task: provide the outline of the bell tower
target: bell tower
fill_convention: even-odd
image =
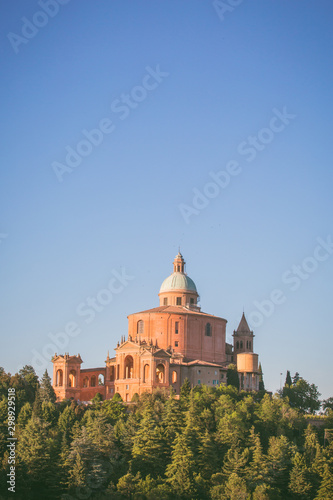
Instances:
[[[237,329],[233,332],[234,342],[234,353],[236,354],[245,352],[249,353],[253,353],[253,342],[254,336],[253,331],[251,331],[248,324],[243,311],[243,313],[241,320]]]

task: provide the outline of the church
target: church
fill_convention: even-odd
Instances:
[[[232,363],[236,364],[240,383],[240,388],[247,391],[259,391],[259,381],[258,355],[253,352],[253,336],[243,312],[238,328],[233,333],[233,345],[226,342],[226,319],[203,312],[198,304],[199,295],[195,284],[185,271],[185,260],[179,251],[173,262],[173,273],[162,282],[159,293],[159,306],[128,315],[128,333],[127,340],[124,335],[117,344],[114,357],[107,355],[105,366],[96,368],[80,368],[83,362],[80,355],[58,354],[53,355],[53,385],[58,401],[71,398],[81,401],[89,401],[99,392],[104,399],[112,399],[117,392],[124,401],[130,402],[133,396],[152,391],[157,388],[168,388],[172,386],[177,396],[185,379],[189,379],[191,387],[202,384],[210,386],[225,385],[228,365]]]

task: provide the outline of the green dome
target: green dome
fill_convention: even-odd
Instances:
[[[175,272],[165,279],[162,284],[160,289],[160,293],[176,290],[184,290],[193,292],[197,293],[196,286],[192,279],[185,274],[180,272]]]

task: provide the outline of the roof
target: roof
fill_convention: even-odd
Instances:
[[[181,290],[191,291],[192,292],[197,293],[196,285],[191,278],[184,273],[180,272],[174,272],[168,277],[164,280],[162,284],[160,290],[160,294],[168,291]]]
[[[189,362],[188,361],[187,365],[190,366],[196,365],[205,366],[217,367],[221,369],[223,368],[226,369],[228,368],[219,363],[210,362],[201,360],[194,360]]]
[[[178,306],[170,305],[168,306],[160,306],[150,309],[131,314],[127,317],[134,315],[132,314],[154,313],[162,313],[187,314],[199,316],[203,316],[210,317],[226,320],[217,316],[199,311],[195,311],[188,308],[184,306]]]
[[[244,312],[243,312],[241,320],[238,327],[236,331],[238,333],[252,333],[248,325],[247,321],[245,317]]]

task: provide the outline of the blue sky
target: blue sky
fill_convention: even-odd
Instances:
[[[63,5],[21,1],[1,5],[1,105],[2,113],[0,254],[1,312],[1,366],[13,373],[25,364],[34,364],[40,374],[44,368],[35,361],[52,343],[49,334],[62,333],[69,322],[77,323],[79,334],[68,338],[66,348],[57,352],[81,353],[85,367],[102,366],[107,353],[127,331],[127,315],[157,305],[160,283],[172,272],[172,262],[179,245],[187,263],[187,272],[197,285],[203,310],[226,318],[229,341],[244,309],[255,334],[255,351],[259,353],[267,389],[275,392],[288,369],[317,385],[324,399],[333,395],[331,353],[333,349],[331,311],[333,286],[332,223],[332,31],[333,6],[329,0],[299,2],[244,0],[222,16],[211,1],[184,0],[68,2]],[[90,324],[77,311],[77,307],[106,288],[116,271],[134,277],[104,306],[99,308]],[[74,149],[81,152],[75,168],[66,162],[66,154]],[[94,134],[96,145],[81,142],[103,123],[106,132]],[[229,169],[228,183],[214,186],[211,172],[224,178]],[[50,373],[53,364],[44,362]],[[230,176],[230,161],[235,166]]]

